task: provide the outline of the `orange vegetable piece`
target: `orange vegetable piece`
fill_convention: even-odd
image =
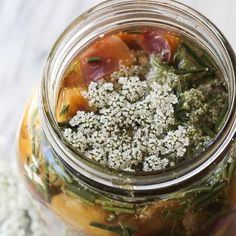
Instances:
[[[103,224],[107,224],[106,219],[110,213],[105,211],[100,207],[96,205],[89,205],[80,201],[78,198],[74,197],[62,193],[57,195],[52,198],[51,207],[53,211],[63,219],[63,221],[75,228],[80,230],[87,235],[94,236],[116,236],[118,235],[109,231],[90,226],[90,222],[98,222]]]
[[[89,109],[88,100],[81,94],[86,91],[85,87],[81,88],[82,87],[77,87],[75,88],[62,88],[59,94],[58,102],[56,112],[56,116],[57,122],[64,122],[70,119],[71,118],[80,110],[84,111]]]
[[[180,46],[181,42],[182,41],[180,37],[179,37],[175,34],[171,32],[165,32],[164,35],[165,38],[168,42],[171,48],[171,52],[172,58],[174,54],[179,46]]]
[[[129,66],[136,60],[133,54],[126,44],[117,36],[112,35],[104,38],[98,41],[89,47],[80,57],[80,63],[81,75],[84,80],[88,83],[91,81],[96,81],[109,74],[117,70],[121,64],[122,65]],[[87,61],[91,58],[99,58],[99,60],[95,62],[91,62]]]
[[[80,59],[77,57],[71,62],[65,73],[62,83],[62,87],[67,88],[72,88],[80,86],[84,86],[84,82],[85,83],[81,75],[80,68]]]
[[[127,46],[131,49],[136,50],[140,50],[141,48],[139,44],[137,42],[137,38],[140,36],[136,34],[128,34],[124,32],[122,32],[117,35],[122,41],[124,41]]]

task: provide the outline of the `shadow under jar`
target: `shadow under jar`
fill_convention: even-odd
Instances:
[[[174,1],[147,1],[113,0],[102,3],[76,19],[59,38],[53,48],[46,63],[41,84],[27,106],[21,125],[19,136],[19,151],[18,160],[21,174],[43,217],[51,235],[113,236],[118,235],[124,236],[181,235],[236,235],[236,163],[234,138],[236,125],[235,115],[235,57],[231,47],[218,29],[204,17],[194,10]],[[72,118],[81,107],[81,102],[74,108],[64,103],[69,96],[60,98],[65,77],[74,70],[81,71],[81,64],[76,64],[76,58],[83,58],[77,55],[85,55],[88,50],[101,47],[106,55],[110,54],[98,43],[111,38],[122,39],[132,51],[144,51],[150,59],[155,54],[154,64],[158,66],[158,58],[163,61],[160,65],[169,69],[166,73],[190,79],[193,72],[196,80],[187,91],[198,86],[196,81],[207,79],[206,75],[213,76],[224,81],[225,91],[227,91],[226,106],[220,108],[216,116],[218,124],[217,131],[204,120],[204,132],[201,124],[201,131],[210,137],[214,129],[215,134],[201,151],[191,152],[186,159],[188,148],[185,148],[183,161],[175,165],[173,153],[167,168],[157,168],[150,172],[142,166],[137,165],[138,172],[129,168],[115,168],[107,167],[87,156],[65,137],[65,128],[69,125],[68,120]],[[138,38],[148,33],[149,39],[158,40],[165,35],[161,42],[169,43],[170,49],[174,51],[173,55],[160,50],[158,42],[154,53],[150,53],[150,41],[146,44]],[[102,55],[91,55],[85,62],[94,68],[98,68]],[[80,88],[79,97],[88,87],[80,85],[72,86],[76,79],[73,75],[66,90]],[[181,57],[187,54],[191,63],[195,63],[193,67],[187,68]],[[214,84],[211,96],[216,98],[220,90]],[[100,76],[106,78],[109,73],[103,70]],[[70,98],[78,102],[78,92]],[[120,52],[114,45],[114,57]],[[209,68],[213,69],[216,74],[209,74]],[[130,59],[129,55],[123,60],[124,64]],[[190,109],[197,104],[190,102]],[[177,60],[179,67],[173,68]],[[90,112],[98,112],[92,107]],[[174,103],[174,112],[178,109]],[[175,87],[175,97],[178,92]],[[144,78],[137,82],[144,82]]]

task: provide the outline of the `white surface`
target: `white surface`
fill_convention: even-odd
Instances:
[[[15,146],[14,144],[16,132],[21,115],[23,111],[23,107],[33,88],[40,79],[43,66],[46,56],[57,37],[68,24],[85,9],[103,0],[7,0],[1,0],[0,5],[0,105],[0,158],[13,158],[15,154]],[[236,29],[235,25],[236,19],[236,0],[183,0],[181,1],[188,4],[210,18],[223,32],[229,40],[233,47],[236,49]]]
[[[40,221],[40,216],[32,203],[28,193],[27,193],[23,183],[19,183],[19,177],[16,173],[16,166],[10,165],[6,163],[0,159],[0,164],[2,165],[0,169],[0,184],[1,188],[0,195],[0,235],[3,236],[46,236],[46,233],[41,220]]]

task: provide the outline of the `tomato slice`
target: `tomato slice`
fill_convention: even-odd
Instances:
[[[121,64],[127,66],[132,64],[136,60],[133,54],[126,44],[117,36],[112,35],[100,40],[87,49],[80,57],[80,63],[81,75],[87,83],[91,81],[96,81],[118,69]],[[89,60],[95,58],[98,60],[89,61]]]

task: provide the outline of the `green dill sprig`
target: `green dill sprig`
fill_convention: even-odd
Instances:
[[[204,133],[211,138],[214,138],[215,134],[216,133],[212,130],[206,125],[202,125],[201,128],[201,129],[203,132]]]
[[[114,233],[120,236],[132,236],[137,230],[137,228],[132,226],[126,225],[122,225],[122,224],[114,226],[110,225],[103,224],[95,222],[91,222],[90,225],[91,226],[101,229],[109,231]]]
[[[188,115],[185,110],[180,110],[176,112],[175,113],[175,117],[176,119],[181,121],[182,122],[187,122],[189,119]]]
[[[134,214],[136,210],[134,204],[129,203],[125,203],[114,201],[110,201],[104,198],[104,199],[99,197],[94,194],[93,194],[87,190],[77,186],[74,184],[68,184],[68,183],[63,186],[62,187],[62,191],[66,193],[75,197],[78,197],[81,201],[90,205],[99,204],[101,205],[102,209],[106,210],[107,211],[113,212],[117,215],[122,214],[120,213],[129,214]]]
[[[49,165],[47,161],[45,159],[44,163],[44,167],[45,171],[43,180],[45,189],[45,198],[47,202],[50,202],[51,198],[50,192],[49,179]]]
[[[236,152],[234,149],[231,154],[232,162],[229,163],[225,169],[224,174],[225,178],[229,184],[231,181],[233,176],[234,176],[236,169]]]
[[[65,128],[71,128],[71,127],[68,121],[64,121],[66,122],[59,122],[57,123],[59,127],[64,129]]]
[[[178,68],[174,72],[178,75],[195,75],[200,74],[202,78],[199,78],[195,81],[193,81],[194,85],[198,79],[203,80],[203,81],[215,73],[216,68],[211,68],[205,61],[203,57],[201,57],[190,47],[185,43],[182,43],[181,46],[174,56],[174,63],[177,67]]]
[[[91,57],[87,58],[87,61],[88,63],[99,62],[101,61],[101,58],[97,56],[98,57]]]
[[[182,43],[182,45],[185,49],[192,57],[198,64],[205,68],[209,68],[208,67],[204,61],[194,52],[194,50],[185,43]]]
[[[110,201],[105,199],[99,198],[95,200],[95,202],[104,206],[109,207],[125,207],[127,209],[133,209],[135,208],[134,204],[130,203],[126,203],[114,201]]]
[[[133,29],[135,30],[131,30],[123,31],[127,34],[142,34],[145,32],[142,30],[135,29],[137,30]]]
[[[193,203],[193,207],[197,209],[206,207],[207,206],[212,202],[217,199],[217,198],[222,192],[222,191],[226,184],[226,182],[221,182],[211,189],[208,193],[202,194],[197,196]]]
[[[102,206],[102,207],[104,210],[113,212],[117,215],[122,214],[120,213],[129,214],[134,214],[135,212],[135,210],[134,209],[122,208],[114,207]]]
[[[196,74],[204,72],[208,72],[209,70],[209,68],[205,67],[206,68],[196,69],[191,69],[187,70],[186,68],[186,70],[182,69],[175,69],[175,74],[180,75]]]
[[[60,116],[62,116],[66,114],[66,112],[67,114],[69,110],[69,106],[70,105],[67,104],[63,105],[63,106],[60,112]]]
[[[228,101],[227,98],[222,109],[215,124],[215,130],[217,131],[222,127],[224,118],[225,118],[226,113],[228,109],[229,103],[228,105]]]
[[[95,203],[96,196],[88,191],[82,188],[80,188],[77,186],[73,184],[68,184],[67,182],[62,188],[63,192],[67,193],[67,194],[76,196],[77,197],[82,201],[90,205],[94,205]]]

